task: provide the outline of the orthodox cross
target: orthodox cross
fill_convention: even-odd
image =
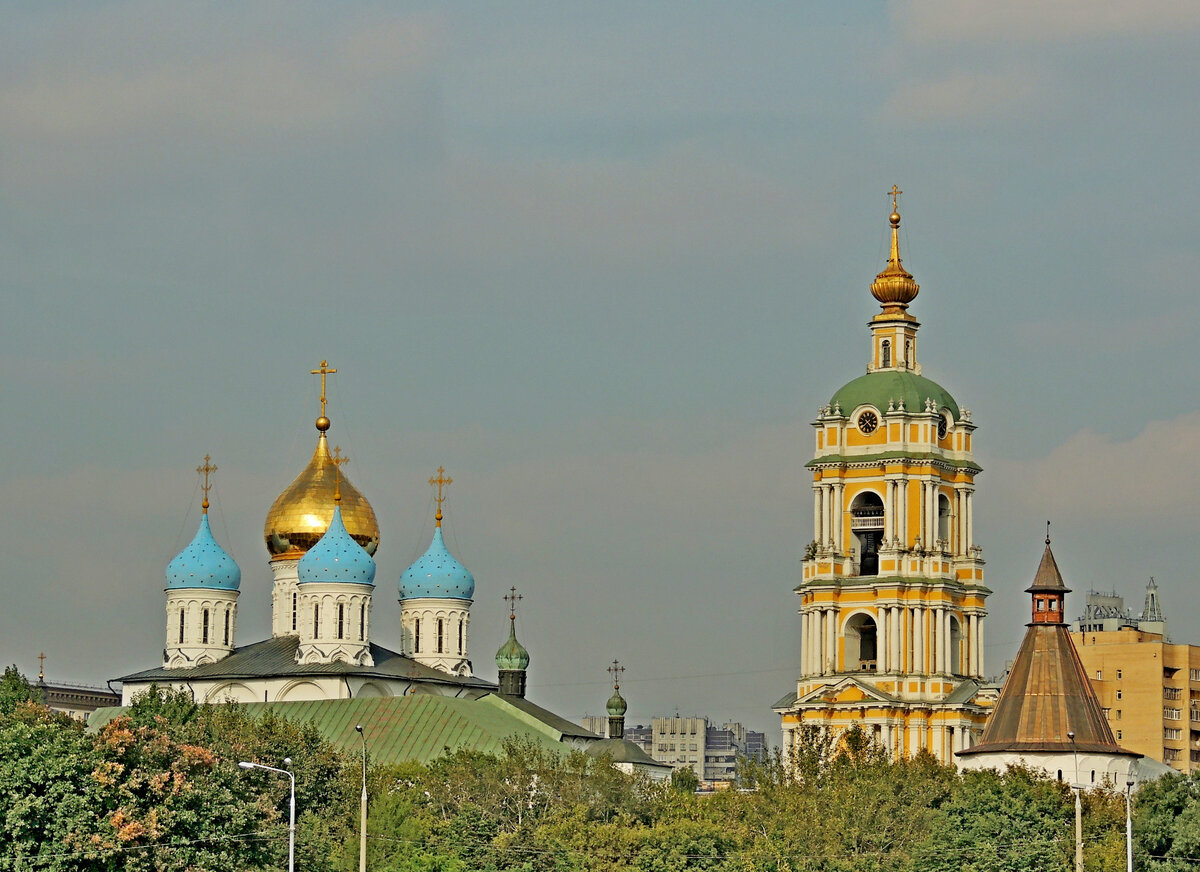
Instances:
[[[335,502],[340,502],[341,498],[340,489],[340,468],[349,462],[349,458],[343,455],[340,446],[335,445],[331,461],[335,468]]]
[[[619,690],[620,686],[619,682],[621,676],[625,670],[615,658],[611,665],[607,668],[607,672],[612,676],[613,682],[614,690]]]
[[[1050,526],[1051,522],[1047,519],[1046,526],[1046,534],[1045,543],[1048,547],[1051,543],[1050,532]]]
[[[429,478],[429,484],[437,489],[435,523],[437,527],[441,527],[441,522],[443,518],[442,511],[442,505],[445,500],[443,489],[454,481],[444,475],[444,467],[439,466],[436,477]]]
[[[212,464],[210,455],[206,455],[204,459],[204,464],[196,468],[197,473],[203,476],[203,481],[202,488],[204,495],[202,503],[202,510],[205,515],[209,507],[208,495],[211,488],[210,479],[211,474],[217,472],[217,466]]]
[[[515,611],[517,603],[524,598],[523,596],[516,593],[516,589],[514,585],[510,590],[509,594],[504,595],[503,599],[509,604],[510,612],[510,620],[515,620]]]
[[[893,212],[897,211],[897,199],[899,195],[903,193],[895,184],[888,193],[892,199]]]
[[[46,656],[43,651],[38,655],[39,663],[39,683],[44,683],[44,661]]]
[[[320,397],[321,407],[321,416],[326,418],[326,406],[327,402],[326,389],[326,381],[327,375],[337,373],[336,368],[329,368],[326,360],[322,360],[319,368],[309,371],[313,374],[319,374],[321,377],[321,393]]]

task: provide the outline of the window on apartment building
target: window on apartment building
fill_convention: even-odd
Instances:
[[[1120,720],[1121,718],[1122,720],[1122,710],[1116,710],[1116,719]]]
[[[1163,714],[1164,719],[1169,720],[1180,720],[1180,709],[1176,708],[1164,707]]]
[[[1177,700],[1182,698],[1182,688],[1166,687],[1164,690],[1164,699]]]
[[[1190,669],[1190,680],[1195,681],[1200,681],[1200,669]]]
[[[1111,708],[1102,708],[1102,713],[1106,719],[1111,719]]]
[[[1119,680],[1123,679],[1122,678],[1122,670],[1117,668],[1116,673],[1116,678]]]
[[[1181,729],[1175,728],[1164,728],[1163,735],[1164,733],[1164,739],[1174,741],[1180,740],[1182,736],[1182,732]]]
[[[1122,731],[1117,729],[1116,733],[1116,737],[1119,741],[1123,738]]]
[[[1102,670],[1097,670],[1096,673],[1096,680],[1102,680]]]
[[[1168,748],[1164,748],[1164,761],[1171,762],[1175,762],[1181,759],[1181,751],[1178,749]]]
[[[1117,688],[1116,693],[1116,697],[1117,701],[1122,699],[1122,690]]]

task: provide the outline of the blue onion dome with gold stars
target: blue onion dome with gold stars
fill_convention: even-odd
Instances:
[[[509,637],[498,650],[495,658],[498,669],[502,671],[512,671],[525,670],[529,666],[530,660],[529,653],[517,639],[515,632],[515,620],[510,615],[510,630]]]
[[[399,581],[399,595],[401,600],[424,598],[442,598],[468,600],[473,598],[475,587],[473,575],[446,549],[440,525],[435,530],[432,542],[426,552],[403,573]]]
[[[240,569],[236,563],[221,547],[212,536],[207,513],[202,516],[198,531],[192,541],[169,563],[165,573],[167,590],[194,588],[233,591],[239,588],[241,577]]]
[[[376,565],[372,557],[348,532],[342,518],[341,505],[334,508],[329,527],[319,541],[300,558],[298,566],[298,583],[348,583],[370,586],[374,584]]]

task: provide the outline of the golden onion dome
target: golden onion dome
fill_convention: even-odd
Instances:
[[[898,231],[901,219],[896,207],[895,197],[900,192],[894,187],[892,192],[893,200],[893,210],[889,218],[891,226],[891,247],[888,263],[884,270],[879,273],[870,287],[871,293],[884,307],[884,312],[896,312],[903,311],[919,292],[919,285],[903,267],[899,252]]]
[[[377,550],[380,532],[373,508],[357,489],[338,471],[338,463],[330,454],[326,435],[329,425],[328,419],[323,416],[317,422],[319,435],[315,451],[306,467],[276,499],[268,513],[264,527],[265,542],[273,558],[297,558],[318,542],[333,518],[336,494],[340,483],[341,508],[343,522],[350,536],[372,556]]]

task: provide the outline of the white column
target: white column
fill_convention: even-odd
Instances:
[[[844,554],[845,548],[843,529],[844,525],[844,482],[836,482],[833,486],[835,510],[831,520],[834,528],[833,537],[836,549]]]
[[[894,740],[893,725],[889,723],[884,723],[882,731],[882,743],[884,748],[888,753],[889,758],[893,756],[893,744]]]
[[[980,677],[986,676],[985,669],[985,663],[984,624],[983,617],[979,616],[976,629],[977,647],[977,663],[976,667],[977,673]]]
[[[813,540],[819,544],[822,542],[822,507],[821,490],[819,486],[813,486],[814,508],[814,523]]]
[[[895,501],[896,488],[894,479],[885,481],[885,525],[884,538],[889,543],[896,536]]]
[[[804,673],[811,676],[815,671],[815,647],[814,643],[815,631],[815,623],[813,619],[813,613],[811,608],[804,614],[805,632],[805,664]]]
[[[979,674],[977,670],[978,653],[977,644],[977,637],[978,617],[974,614],[970,614],[967,619],[968,629],[968,667],[966,671],[969,676],[976,676]]]
[[[924,660],[925,611],[924,607],[916,607],[914,611],[914,665],[912,671],[919,674],[927,673]]]
[[[973,519],[973,492],[968,490],[966,494],[967,535],[966,549],[970,549],[974,544]]]
[[[877,637],[876,641],[877,673],[886,672],[887,667],[888,637],[886,616],[887,612],[886,608],[877,608],[876,613],[876,619]]]
[[[935,482],[931,481],[927,483],[927,517],[928,543],[930,548],[935,543],[938,535],[937,512],[937,486]]]
[[[964,492],[961,487],[955,487],[955,521],[953,528],[955,533],[954,554],[961,556],[966,553],[966,549],[964,545],[965,535],[965,531],[964,527],[965,523]]]
[[[819,514],[820,524],[820,533],[818,537],[818,543],[823,550],[828,543],[828,538],[829,496],[829,488],[827,484],[822,483],[819,487],[819,491],[821,507]]]
[[[908,527],[908,500],[907,496],[908,484],[907,479],[901,479],[898,483],[898,491],[899,503],[897,511],[899,530],[899,536],[901,540],[901,548],[905,547],[909,544]]]
[[[952,666],[952,655],[950,625],[950,610],[947,608],[942,608],[942,623],[941,631],[943,640],[943,672],[950,673]]]
[[[810,636],[808,627],[807,616],[802,609],[800,614],[801,632],[800,671],[802,676],[808,675],[808,651],[810,643]]]
[[[901,647],[902,637],[900,621],[900,610],[899,606],[893,606],[890,610],[891,625],[890,630],[892,653],[889,666],[892,671],[899,671],[901,668]]]
[[[942,615],[947,611],[940,606],[934,606],[934,623],[934,673],[946,672],[946,638],[942,634]]]
[[[837,638],[836,615],[835,609],[831,608],[827,610],[827,625],[826,636],[827,640],[826,655],[826,674],[832,674],[837,672]]]

